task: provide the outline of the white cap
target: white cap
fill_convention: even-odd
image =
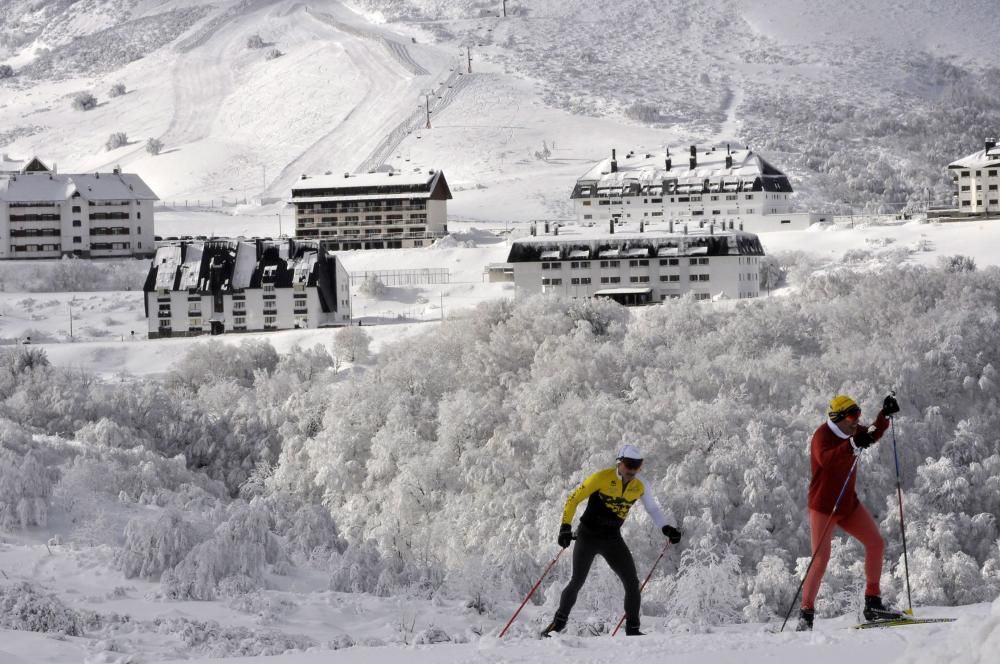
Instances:
[[[642,460],[643,458],[642,454],[638,448],[632,445],[624,445],[619,450],[616,458],[619,459],[624,458]]]

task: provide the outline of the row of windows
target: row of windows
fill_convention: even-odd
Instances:
[[[997,170],[992,169],[987,171],[987,175],[991,177],[995,177],[999,174]],[[962,171],[961,174],[962,177],[970,177],[971,171]],[[976,170],[975,174],[977,177],[981,176],[982,172],[981,170]]]
[[[601,284],[610,284],[621,283],[621,276],[603,276],[599,278]],[[634,275],[629,278],[629,283],[649,283],[650,279],[649,275]],[[700,274],[696,275],[689,275],[689,281],[694,282],[706,282],[710,281],[710,275],[706,274]],[[661,282],[667,283],[680,281],[680,275],[660,275],[659,280]],[[591,283],[591,279],[587,277],[572,278],[570,282],[573,285],[585,285]],[[562,285],[562,280],[557,278],[542,278],[542,285]]]
[[[989,199],[988,204],[991,205],[996,205],[1000,204],[1000,199]],[[971,206],[972,201],[968,200],[963,200],[961,203],[962,207]],[[982,206],[983,204],[982,200],[977,200],[976,203],[977,206]]]
[[[988,191],[998,191],[998,185],[994,184],[990,184],[992,185],[988,185]],[[965,192],[970,192],[970,185],[962,185],[960,191]],[[976,191],[982,191],[982,185],[976,185]]]
[[[570,261],[570,269],[591,269],[591,261]],[[599,262],[600,268],[619,268],[622,261],[618,260],[603,260]],[[708,257],[688,258],[689,265],[710,265],[710,260]],[[651,262],[647,259],[634,259],[628,261],[630,267],[647,267]],[[658,259],[659,266],[678,266],[680,259],[674,258]],[[542,262],[542,270],[554,270],[562,268],[562,263],[558,262]]]

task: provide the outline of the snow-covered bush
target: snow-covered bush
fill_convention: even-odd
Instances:
[[[371,297],[376,298],[380,297],[384,294],[386,289],[385,285],[379,277],[375,274],[368,274],[360,285],[358,289],[361,294]]]
[[[126,132],[114,132],[109,137],[105,144],[105,149],[109,151],[128,144],[128,138]]]
[[[236,381],[240,385],[246,387],[253,385],[258,371],[269,374],[274,370],[278,362],[278,354],[268,341],[244,340],[239,346],[227,344],[216,340],[212,340],[193,346],[184,357],[171,371],[168,378],[168,384],[184,387],[190,390],[196,390],[203,385],[215,383],[228,379]]]
[[[312,639],[303,635],[287,634],[273,630],[259,629],[252,629],[245,627],[225,627],[214,621],[199,621],[181,617],[155,618],[153,624],[157,632],[167,635],[176,635],[182,639],[184,654],[210,658],[249,657],[278,656],[290,651],[303,651],[316,645]]]
[[[49,508],[49,499],[52,494],[52,481],[49,474],[33,452],[28,452],[22,458],[4,449],[0,449],[0,528],[9,529],[14,526],[26,527],[46,525]]]
[[[0,64],[0,79],[10,78],[14,76],[15,73],[13,68],[7,64]]]
[[[154,156],[159,154],[163,150],[164,144],[160,139],[151,137],[147,141],[145,147],[146,152]]]
[[[949,272],[976,271],[976,266],[975,259],[969,256],[961,255],[954,255],[939,258],[939,263],[942,269]]]
[[[281,57],[285,54],[277,48],[272,48],[267,50],[265,54],[265,60],[273,60],[277,58]]]
[[[130,520],[124,531],[125,541],[124,546],[116,553],[115,562],[127,578],[158,579],[163,572],[176,566],[193,547],[196,543],[197,533],[193,525],[183,519],[179,511],[167,510],[152,522],[143,517],[136,517]]]
[[[97,107],[97,99],[91,92],[78,92],[73,96],[72,103],[73,109],[83,111],[90,110]]]
[[[122,96],[126,94],[126,86],[120,82],[115,82],[111,87],[108,92],[108,96],[111,98]]]
[[[247,38],[246,45],[248,49],[259,49],[264,48],[266,44],[262,38],[259,34],[256,33]]]
[[[701,626],[725,624],[738,621],[741,616],[740,608],[743,603],[739,577],[740,559],[730,551],[722,549],[709,538],[703,538],[685,549],[681,555],[677,576],[666,583],[667,589],[666,613],[673,618]]]
[[[36,585],[28,583],[18,583],[0,586],[0,627],[15,630],[64,634],[68,636],[79,636],[83,634],[84,624],[79,615],[53,595],[43,594]]]
[[[262,502],[255,501],[249,505],[235,505],[229,519],[220,525],[210,539],[196,545],[172,571],[165,572],[161,577],[161,585],[167,596],[179,599],[198,599],[209,600],[215,598],[223,581],[230,594],[236,591],[246,592],[262,585],[266,563],[277,562],[280,552],[279,545],[271,531],[271,517]]]

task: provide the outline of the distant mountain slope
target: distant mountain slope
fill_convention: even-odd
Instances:
[[[89,169],[119,163],[149,173],[158,191],[171,198],[282,196],[300,173],[375,167],[387,161],[397,168],[463,163],[474,167],[448,174],[458,187],[494,184],[515,155],[531,155],[559,134],[550,127],[588,126],[588,132],[570,130],[554,153],[564,168],[541,193],[540,211],[560,207],[576,166],[628,141],[653,147],[682,140],[698,143],[746,143],[769,154],[816,206],[892,210],[951,200],[945,164],[979,148],[985,136],[1000,133],[1000,3],[990,0],[931,1],[851,0],[818,3],[807,0],[531,0],[509,0],[507,18],[497,17],[497,0],[353,0],[354,13],[335,0],[50,0],[0,1],[0,63],[11,63],[17,75],[0,81],[0,148],[17,153],[40,153],[69,167]],[[428,136],[415,115],[427,91],[437,103],[456,101]],[[83,88],[94,91],[102,105],[86,114],[70,110],[66,97]],[[488,74],[490,86],[453,85],[458,72],[467,68],[465,46],[476,76]],[[132,139],[131,146],[108,152],[101,148],[109,133],[122,131]],[[155,161],[140,148],[150,136],[163,139],[168,150]],[[130,94],[111,100],[102,95],[115,81],[125,82]],[[247,48],[251,35],[260,35],[266,48]],[[462,104],[461,91],[475,89],[476,97]]]

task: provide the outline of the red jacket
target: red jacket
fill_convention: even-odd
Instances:
[[[811,441],[811,461],[812,477],[809,488],[808,499],[808,508],[826,514],[831,514],[854,462],[853,448],[849,438],[841,438],[832,430],[829,422],[824,422],[815,432]],[[860,505],[855,490],[857,474],[855,469],[848,482],[837,510],[838,515],[848,516]],[[889,420],[880,412],[874,423],[875,428],[872,435],[877,442],[889,426]]]

